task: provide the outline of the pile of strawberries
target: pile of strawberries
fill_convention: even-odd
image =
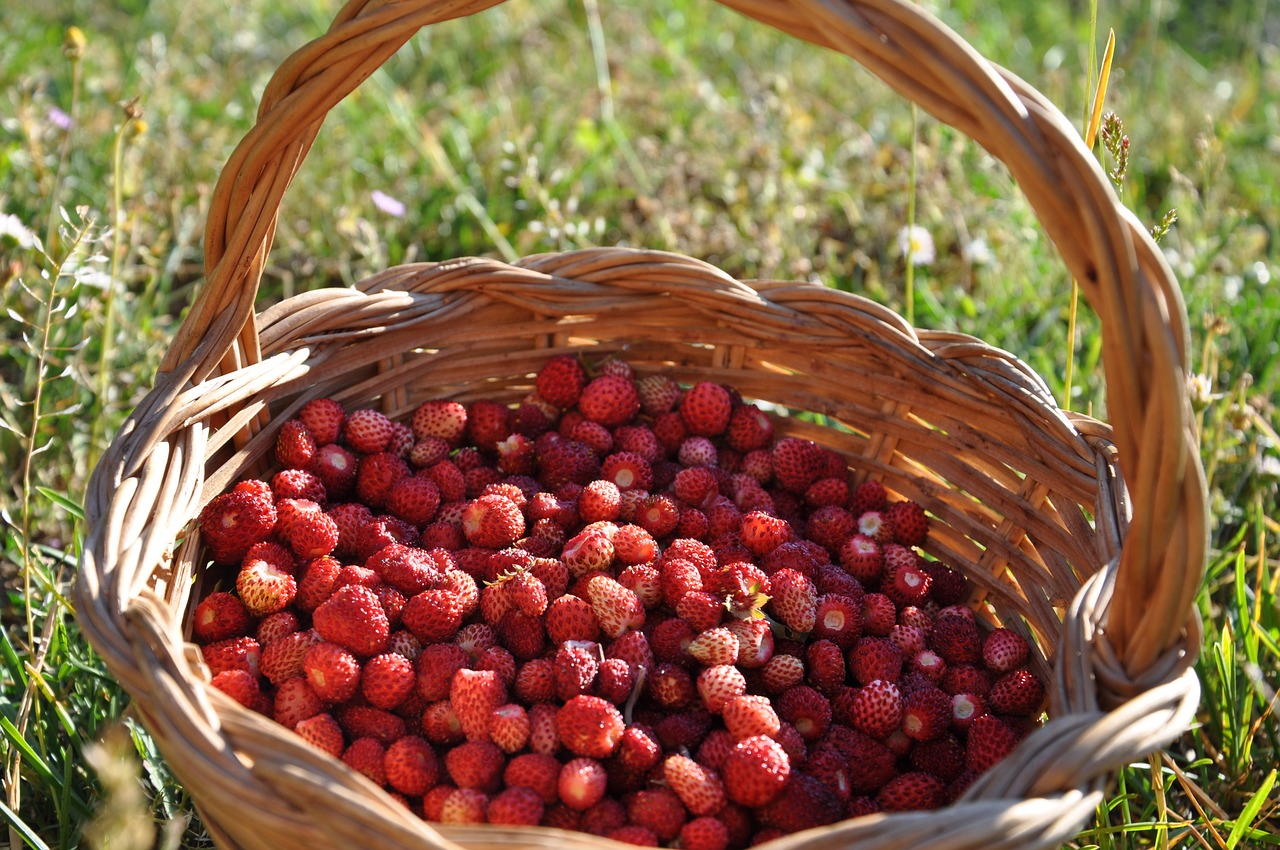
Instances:
[[[562,354],[547,361],[521,403],[426,401],[405,424],[372,409],[345,410],[330,398],[311,400],[279,428],[271,480],[245,480],[207,504],[198,521],[211,559],[235,572],[234,590],[212,591],[195,607],[191,627],[216,687],[351,766],[431,822],[551,826],[579,830],[641,845],[724,850],[874,812],[935,808],[949,803],[1039,723],[1046,689],[1028,668],[1029,646],[1014,630],[981,628],[969,607],[966,577],[921,553],[929,522],[919,504],[893,498],[872,478],[856,485],[844,458],[805,438],[775,438],[773,418],[728,387],[706,381],[685,388],[663,375],[636,376],[626,362],[610,358],[589,372],[578,358]]]

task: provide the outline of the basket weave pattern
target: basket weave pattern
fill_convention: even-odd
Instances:
[[[747,397],[823,414],[840,426],[782,418],[778,431],[816,440],[848,456],[851,466],[934,514],[926,550],[969,575],[988,618],[1032,638],[1038,672],[1050,682],[1050,720],[947,810],[861,818],[777,840],[770,848],[1049,847],[1069,840],[1092,814],[1118,766],[1162,747],[1188,728],[1199,695],[1192,666],[1200,641],[1193,606],[1207,541],[1203,476],[1185,388],[1187,332],[1177,284],[1142,226],[1122,207],[1073,127],[1031,87],[985,60],[923,10],[896,0],[725,0],[727,5],[805,40],[848,54],[907,97],[971,137],[1006,163],[1101,320],[1110,425],[1059,410],[1041,379],[1013,357],[969,336],[912,329],[898,315],[865,299],[804,282],[739,281],[704,263],[674,254],[607,248],[529,257],[514,264],[475,258],[391,268],[351,288],[307,292],[254,315],[253,306],[282,199],[329,110],[425,25],[489,8],[498,0],[352,1],[327,33],[286,60],[265,91],[258,122],[223,169],[206,226],[206,283],[174,341],[155,385],[94,471],[86,504],[91,530],[75,595],[79,619],[223,847],[574,847],[621,846],[591,835],[499,827],[434,829],[366,781],[286,730],[210,688],[197,652],[184,638],[183,619],[209,583],[191,521],[210,498],[269,461],[277,424],[311,398],[328,394],[350,407],[375,403],[395,418],[433,397],[519,399],[547,356],[581,348],[623,353],[639,374],[661,371],[685,383],[707,379],[734,385]]]

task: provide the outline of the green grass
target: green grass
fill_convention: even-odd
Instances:
[[[792,42],[706,2],[616,3],[550,0],[514,4],[422,34],[333,114],[286,204],[262,300],[314,286],[347,283],[389,263],[470,255],[518,255],[590,244],[638,244],[703,257],[742,277],[814,278],[914,314],[916,325],[962,330],[1021,355],[1063,397],[1067,362],[1073,356],[1072,408],[1103,413],[1097,320],[1082,308],[1073,346],[1066,337],[1071,282],[1006,172],[973,144],[909,106],[841,58]],[[187,4],[174,0],[104,4],[58,0],[8,9],[0,55],[0,211],[38,236],[42,248],[0,234],[5,346],[0,347],[0,452],[10,473],[0,494],[3,521],[0,748],[5,770],[4,818],[13,846],[187,846],[207,845],[187,799],[128,710],[128,698],[79,635],[66,594],[85,527],[78,506],[92,462],[144,392],[201,274],[200,236],[210,189],[221,165],[249,126],[263,84],[288,51],[327,25],[328,3]],[[1079,846],[1262,846],[1280,832],[1272,766],[1280,757],[1275,690],[1279,681],[1280,438],[1274,400],[1280,396],[1280,50],[1280,14],[1264,0],[1204,4],[1104,3],[1092,30],[1086,4],[956,0],[933,7],[984,54],[1029,80],[1082,125],[1091,91],[1088,59],[1114,27],[1118,46],[1107,102],[1132,140],[1121,197],[1153,226],[1173,207],[1178,219],[1161,242],[1187,296],[1214,528],[1212,561],[1198,602],[1206,627],[1199,672],[1204,692],[1198,725],[1166,752],[1127,769]],[[915,268],[909,306],[897,236],[914,196],[914,220],[933,236],[937,259]],[[373,189],[404,202],[403,218],[378,210]],[[85,33],[82,51],[63,47],[69,24]]]

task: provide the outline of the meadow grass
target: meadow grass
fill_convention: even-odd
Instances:
[[[743,278],[808,278],[873,297],[927,327],[960,330],[1017,353],[1073,408],[1105,416],[1097,319],[1082,305],[1070,340],[1071,281],[1006,172],[987,152],[907,104],[844,59],[786,39],[709,3],[550,0],[513,4],[421,34],[333,114],[284,207],[262,303],[308,287],[346,284],[391,263],[472,255],[514,256],[595,244],[637,244],[702,257]],[[0,741],[6,788],[0,807],[12,847],[207,846],[191,804],[78,629],[67,597],[84,529],[79,503],[95,459],[144,392],[201,274],[200,230],[216,173],[251,122],[258,92],[286,53],[325,27],[332,9],[322,2],[191,4],[170,0],[98,4],[62,0],[7,10],[0,60],[0,270],[6,319],[0,358],[0,454],[10,475],[0,494],[3,523]],[[1206,631],[1198,668],[1205,695],[1196,727],[1166,751],[1125,769],[1105,806],[1074,846],[1239,847],[1280,843],[1274,786],[1280,731],[1274,712],[1279,671],[1280,441],[1274,401],[1280,394],[1280,168],[1280,19],[1264,0],[1192,5],[1127,0],[1091,9],[1064,3],[952,0],[932,7],[985,55],[1027,79],[1084,126],[1106,31],[1118,40],[1107,98],[1113,140],[1130,139],[1120,194],[1152,227],[1177,210],[1161,243],[1183,286],[1191,322],[1195,398],[1214,521],[1212,558],[1198,603]],[[930,262],[906,265],[898,235],[909,220],[930,238]],[[1105,168],[1118,171],[1117,147],[1098,142]]]

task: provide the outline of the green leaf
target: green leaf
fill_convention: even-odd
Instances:
[[[29,847],[39,850],[49,850],[48,846],[19,815],[7,806],[4,802],[0,800],[0,811],[6,823],[19,834]]]
[[[1266,801],[1275,782],[1277,770],[1273,768],[1264,780],[1262,784],[1244,807],[1232,828],[1227,840],[1228,850],[1235,848],[1258,814]]]

